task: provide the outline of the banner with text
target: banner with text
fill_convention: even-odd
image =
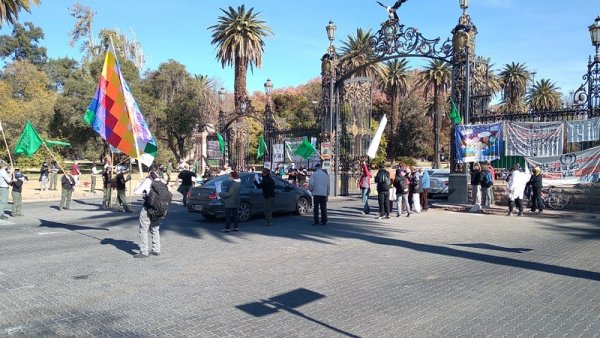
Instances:
[[[220,152],[219,143],[218,141],[210,140],[208,141],[207,142],[207,158],[210,159],[221,159],[224,155]]]
[[[457,161],[462,162],[471,162],[492,161],[500,158],[500,154],[502,147],[502,123],[495,123],[495,124],[461,125],[456,125],[456,139]]]
[[[600,147],[595,147],[583,151],[548,157],[526,157],[525,160],[530,167],[538,166],[541,168],[543,176],[543,185],[550,185],[573,184],[581,183],[600,182]]]
[[[561,155],[563,151],[563,143],[564,126],[563,122],[537,122],[533,123],[525,122],[505,122],[505,130],[506,156],[544,157]]]
[[[567,121],[565,122],[566,126],[567,140],[568,143],[583,142],[592,141],[596,141],[600,139],[600,116],[595,118],[587,119],[588,120]]]

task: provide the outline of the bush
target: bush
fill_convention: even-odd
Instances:
[[[398,162],[399,166],[408,166],[413,167],[417,165],[417,163],[415,159],[411,157],[405,156],[401,156],[396,159],[396,162]]]

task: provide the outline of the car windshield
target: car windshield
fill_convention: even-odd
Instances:
[[[205,188],[215,188],[216,186],[216,182],[222,182],[228,180],[229,176],[230,175],[223,175],[212,179],[209,181],[204,185],[202,186]]]

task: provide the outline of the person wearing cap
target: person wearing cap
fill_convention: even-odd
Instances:
[[[69,210],[72,194],[76,183],[74,178],[69,172],[65,172],[61,180],[62,189],[61,198],[58,210],[62,210],[64,209]]]
[[[24,175],[20,171],[20,169],[16,168],[14,178],[11,183],[13,188],[11,193],[13,202],[12,207],[12,216],[23,216],[22,209],[22,187],[24,183],[25,179]]]
[[[163,190],[169,191],[165,181],[160,177],[155,168],[152,167],[147,178],[139,183],[134,190],[135,195],[143,195],[144,199],[144,203],[139,217],[140,252],[132,256],[135,258],[147,258],[150,254],[154,256],[160,256],[161,252],[160,234],[159,232],[161,224],[165,217],[162,217],[152,221],[148,213],[151,208],[148,204],[149,202],[147,197],[151,190],[153,185],[163,185]],[[150,233],[152,237],[152,252],[149,251],[148,237],[148,233]]]
[[[5,209],[8,203],[8,194],[9,184],[11,183],[11,179],[7,170],[7,166],[4,161],[0,160],[0,219],[6,219],[9,217],[5,213]]]
[[[117,199],[119,204],[123,206],[123,210],[121,211],[130,213],[133,211],[129,207],[127,203],[126,192],[126,183],[131,179],[130,175],[125,176],[126,168],[120,165],[116,179]]]
[[[231,232],[231,220],[233,217],[233,231],[239,231],[239,216],[238,211],[240,204],[240,195],[241,181],[239,175],[237,171],[232,171],[230,174],[230,178],[231,182],[226,192],[222,192],[218,195],[224,202],[226,222],[224,232]]]
[[[275,183],[268,168],[264,168],[262,174],[262,179],[258,180],[258,174],[255,174],[255,179],[254,183],[256,187],[262,189],[264,200],[264,206],[265,226],[272,226],[272,209],[273,201],[275,197]]]
[[[112,186],[111,181],[112,183],[112,166],[108,164],[104,166],[104,170],[102,174],[103,186],[103,202],[102,207],[103,209],[108,208],[110,208],[111,204]]]
[[[326,225],[328,221],[327,210],[327,201],[330,191],[330,185],[329,176],[327,172],[321,168],[321,164],[317,163],[315,166],[315,171],[311,176],[309,182],[309,190],[313,196],[313,214],[314,218],[313,225]],[[319,223],[319,208],[321,212],[321,219]]]

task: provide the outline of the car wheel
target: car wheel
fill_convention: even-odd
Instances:
[[[297,200],[296,207],[296,212],[298,215],[302,215],[307,213],[309,209],[309,202],[305,197],[301,197]]]
[[[242,202],[239,207],[238,210],[239,220],[240,222],[244,222],[248,221],[251,217],[251,208],[250,204],[246,202]]]

